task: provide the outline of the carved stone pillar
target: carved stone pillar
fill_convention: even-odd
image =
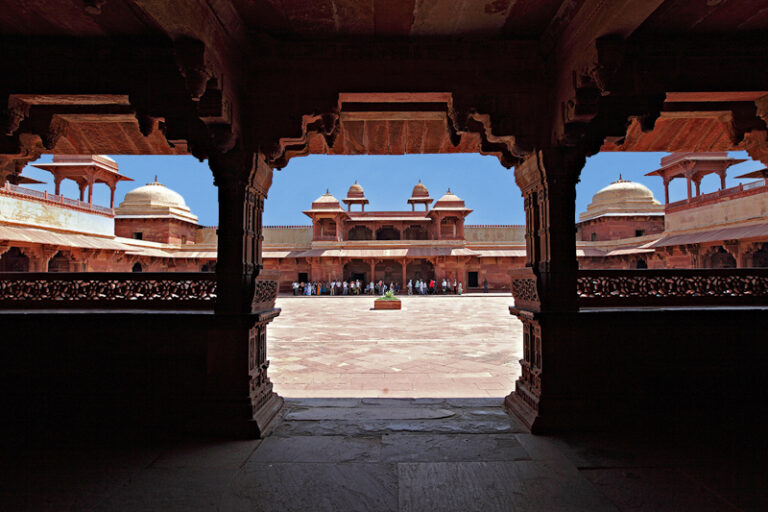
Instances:
[[[510,270],[512,292],[516,303],[509,311],[518,317],[523,324],[524,357],[521,361],[522,371],[514,392],[505,399],[506,407],[518,416],[534,433],[557,427],[568,404],[578,394],[578,390],[564,382],[568,362],[560,348],[567,342],[567,328],[577,311],[576,282],[578,264],[576,259],[575,204],[575,187],[581,169],[585,161],[583,154],[571,149],[555,148],[534,153],[515,169],[516,180],[523,194],[526,214],[526,237],[527,255],[526,268]]]
[[[262,215],[265,197],[271,183],[272,169],[253,154],[235,150],[225,155],[212,157],[210,163],[218,189],[219,209],[216,316],[218,336],[209,342],[206,422],[212,430],[246,436],[260,436],[264,434],[283,405],[283,399],[273,392],[267,373],[269,362],[266,358],[266,325],[281,312],[274,305],[278,290],[279,271],[264,271],[262,263]]]

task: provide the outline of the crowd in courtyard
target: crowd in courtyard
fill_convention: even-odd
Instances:
[[[383,279],[376,282],[362,283],[359,279],[344,281],[339,280],[306,282],[292,281],[293,296],[303,295],[307,296],[322,295],[334,296],[347,295],[383,295],[389,291],[397,295],[405,292],[409,295],[463,295],[463,285],[460,281],[444,278],[441,282],[433,279],[428,280],[424,279],[409,280],[404,288],[400,282],[391,281],[387,283]],[[484,281],[483,286],[486,294],[488,290],[487,281]]]

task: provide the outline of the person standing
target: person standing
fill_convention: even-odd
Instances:
[[[298,290],[299,286],[298,282],[294,281],[293,280],[292,285],[293,295],[296,296],[298,295]]]
[[[460,281],[458,284],[458,295],[462,295],[462,284]]]
[[[484,277],[483,284],[484,293],[488,293],[488,282]]]
[[[456,294],[457,294],[457,282],[456,278],[454,278],[453,285],[453,293]]]
[[[408,291],[408,295],[412,295],[413,293],[413,284],[412,280],[409,280],[407,284]]]
[[[348,284],[346,280],[342,282],[343,290],[343,295],[348,295]]]
[[[442,286],[442,294],[445,295],[446,293],[447,286],[447,282],[445,278],[444,277],[441,284]]]

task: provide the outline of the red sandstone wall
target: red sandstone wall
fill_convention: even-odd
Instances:
[[[195,234],[197,230],[197,225],[172,219],[125,219],[115,218],[115,232],[116,236],[128,238],[133,238],[135,232],[141,232],[144,240],[163,243],[180,244],[185,236],[187,243],[193,243],[195,239]]]
[[[651,234],[660,233],[664,231],[664,217],[627,218],[615,217],[601,217],[596,219],[590,220],[579,224],[578,228],[579,234],[576,238],[583,241],[591,241],[593,232],[596,236],[595,241],[612,240],[636,237],[636,230],[644,230],[646,235]]]

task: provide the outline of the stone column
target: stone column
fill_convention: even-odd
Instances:
[[[207,370],[206,402],[204,428],[217,432],[249,437],[265,435],[284,402],[273,390],[267,374],[269,362],[266,358],[266,325],[280,313],[274,306],[278,288],[279,271],[264,271],[262,263],[262,215],[265,197],[271,183],[272,169],[252,153],[232,149],[229,154],[212,156],[210,163],[218,189],[219,209],[216,320],[216,338],[209,340]]]
[[[575,210],[575,186],[585,159],[584,155],[572,149],[554,148],[534,153],[515,169],[515,178],[523,194],[526,214],[526,235],[527,259],[525,269],[510,270],[515,306],[509,310],[523,322],[524,355],[520,377],[517,382],[515,391],[505,398],[506,407],[514,413],[535,433],[559,427],[581,398],[575,383],[567,381],[568,365],[579,363],[569,359],[568,344],[568,329],[574,321],[577,308],[576,281],[578,266],[576,257]]]

